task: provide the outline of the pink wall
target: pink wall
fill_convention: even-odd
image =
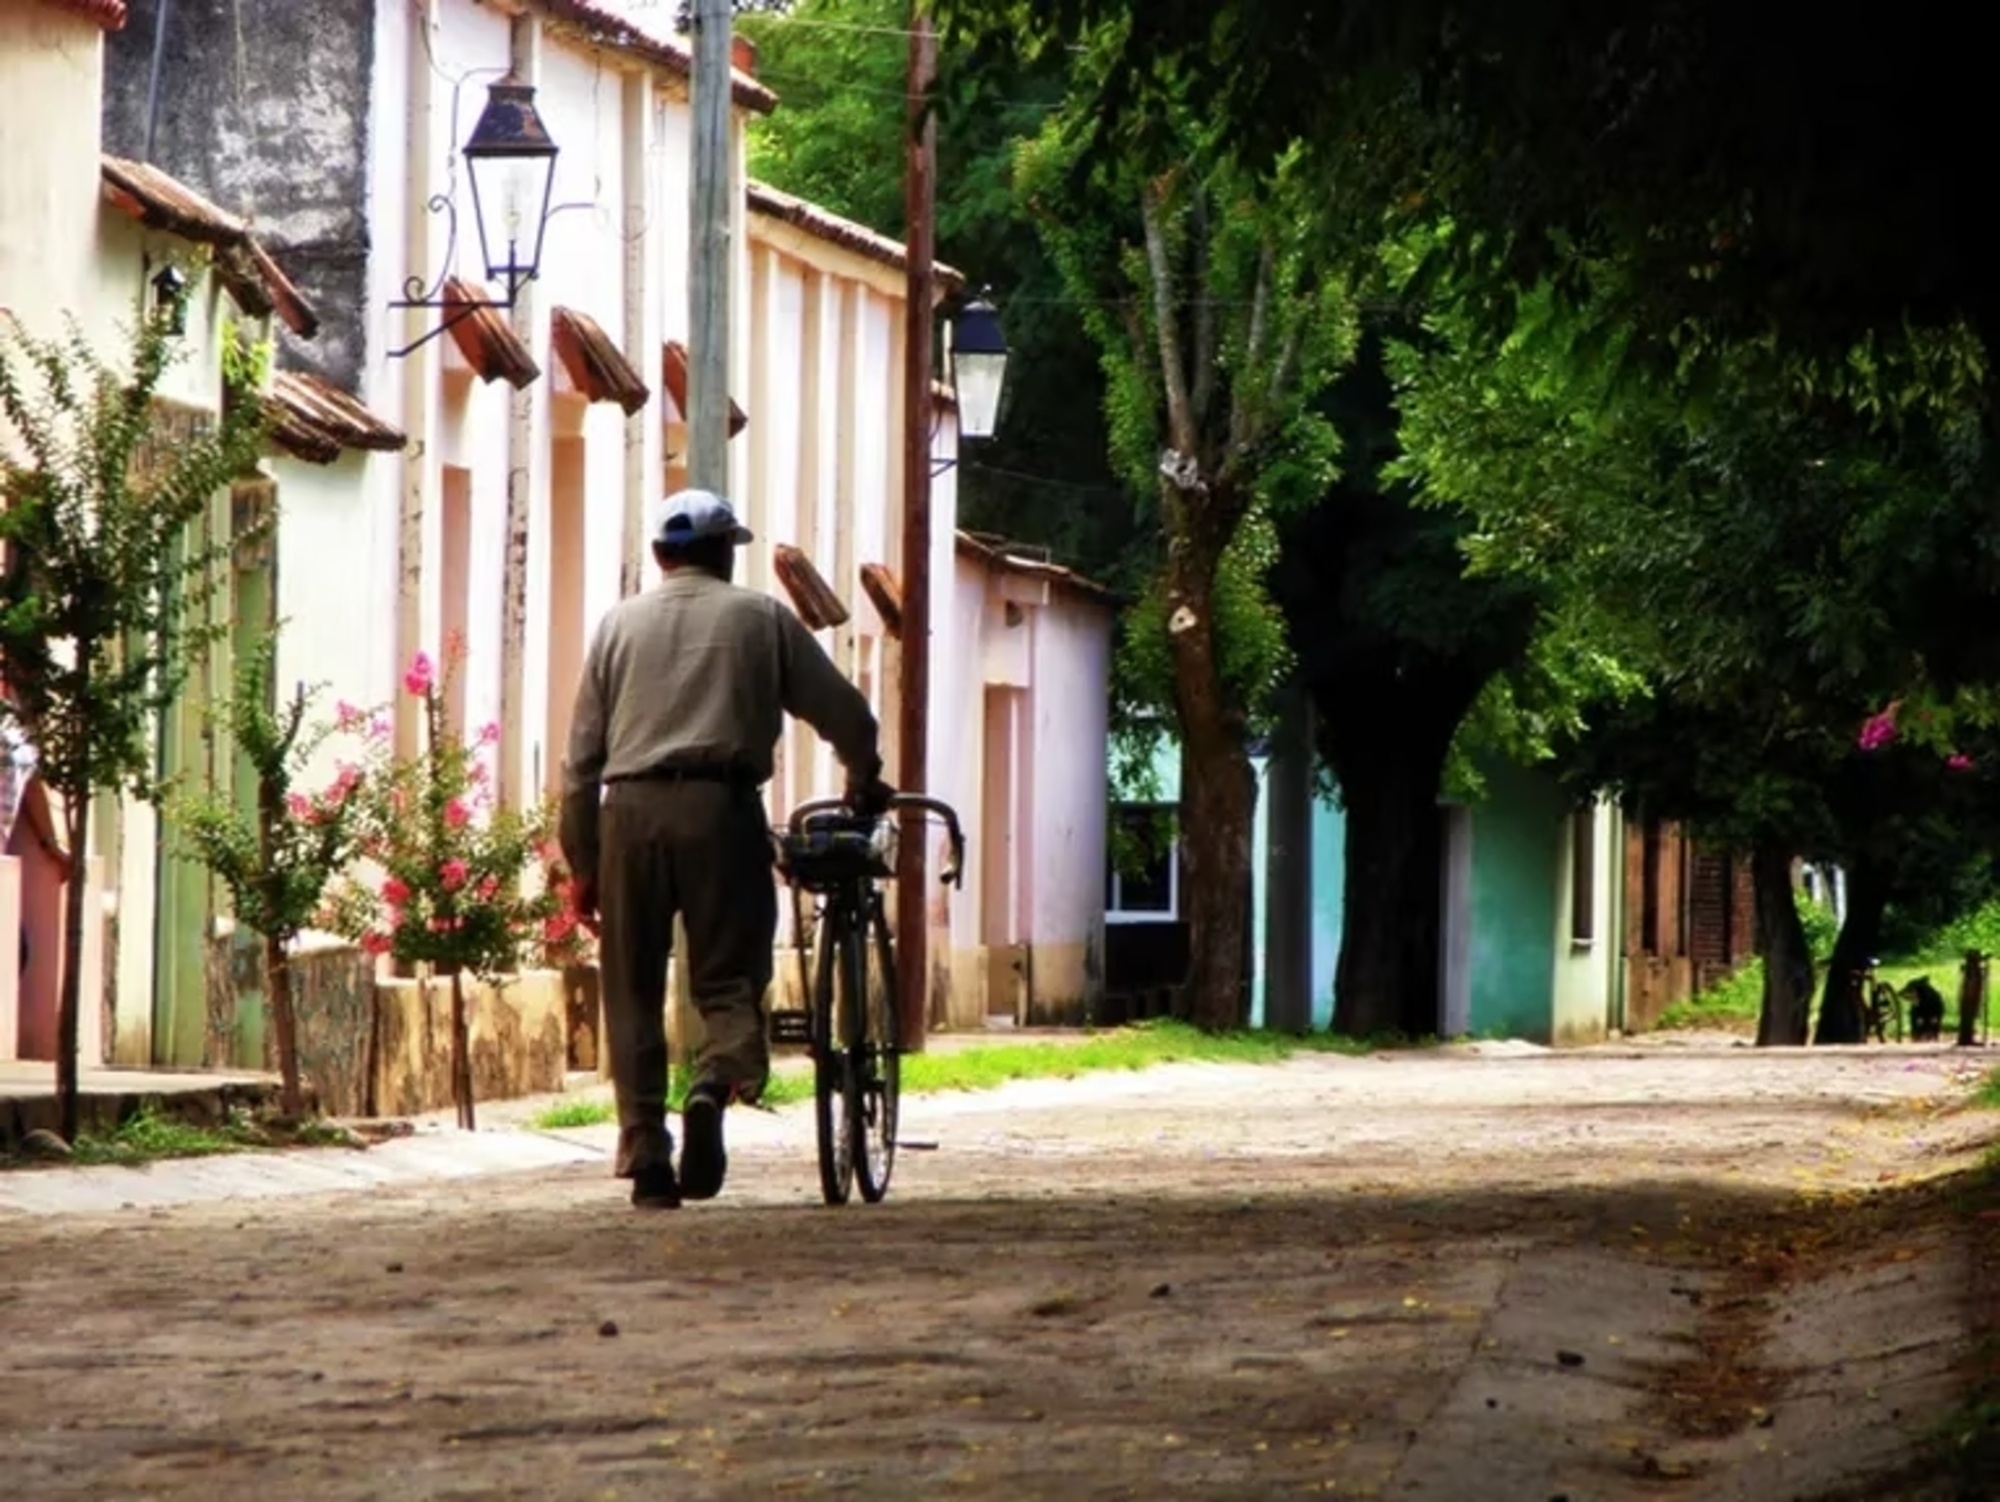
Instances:
[[[933,787],[959,809],[972,845],[963,892],[952,896],[948,921],[953,959],[953,1025],[978,1025],[984,1011],[1030,1022],[1078,1020],[1101,992],[1111,609],[1094,596],[1041,574],[961,550],[953,564],[948,649],[934,655],[934,686],[945,698],[932,729]],[[994,952],[1000,946],[1025,946],[1025,954],[1010,956]]]

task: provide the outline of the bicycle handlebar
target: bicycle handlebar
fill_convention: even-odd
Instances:
[[[946,826],[949,846],[947,857],[940,871],[940,882],[962,888],[965,840],[956,812],[949,804],[920,794],[897,793],[888,800],[884,814],[903,811],[933,813],[939,816]],[[844,798],[828,798],[805,802],[793,809],[787,822],[788,831],[795,835],[803,833],[807,823],[816,815],[843,814],[856,819],[865,818]]]

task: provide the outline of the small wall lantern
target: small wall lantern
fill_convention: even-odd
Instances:
[[[167,263],[150,279],[154,295],[154,317],[165,319],[168,333],[176,337],[185,335],[187,322],[188,280],[176,265]]]

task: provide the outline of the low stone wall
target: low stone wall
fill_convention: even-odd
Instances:
[[[527,972],[495,986],[466,977],[463,982],[468,1020],[471,1073],[475,1101],[498,1100],[562,1090],[570,1056],[568,1005],[563,976],[556,972]],[[405,1115],[451,1107],[451,985],[446,978],[425,981],[395,980],[378,983],[375,992],[376,1021],[371,1079],[373,1115]]]
[[[338,946],[301,955],[292,962],[302,1070],[324,1111],[339,1117],[406,1115],[450,1108],[450,981],[375,980],[375,962],[355,949]],[[595,970],[566,972],[532,971],[493,987],[467,977],[465,984],[475,1099],[495,1100],[560,1091],[576,1052],[587,1049],[593,1068],[597,1051]],[[588,1027],[580,1031],[571,1018],[584,1007]]]

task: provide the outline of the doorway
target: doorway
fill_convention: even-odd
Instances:
[[[576,690],[585,659],[585,447],[583,438],[560,436],[551,439],[550,532],[547,555],[548,649],[546,731],[543,779],[545,792],[560,793]]]

